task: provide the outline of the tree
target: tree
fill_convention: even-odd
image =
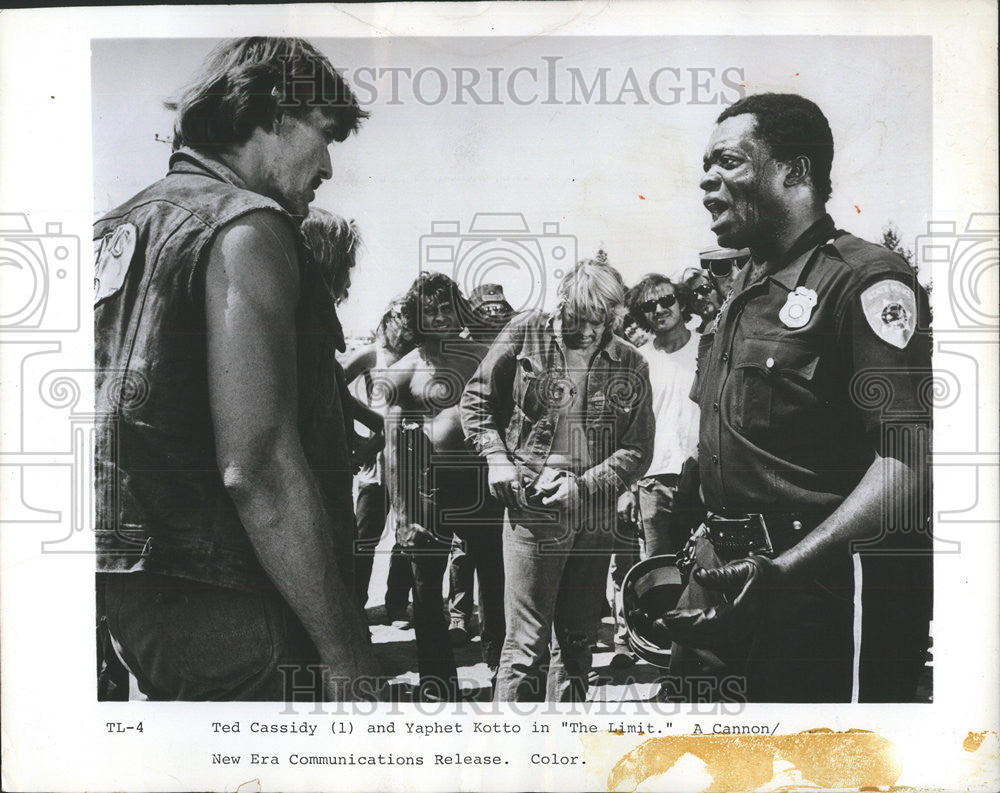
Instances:
[[[883,228],[883,234],[880,244],[890,250],[901,256],[914,271],[916,273],[918,267],[914,259],[914,255],[912,250],[903,246],[898,227],[890,220]]]
[[[911,269],[913,273],[914,279],[918,277],[919,269],[919,265],[912,250],[903,246],[899,230],[895,223],[890,220],[883,227],[882,234],[881,245],[903,258]],[[929,278],[924,287],[929,294],[932,286]]]

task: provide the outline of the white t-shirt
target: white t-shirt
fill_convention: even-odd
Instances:
[[[639,348],[649,365],[649,373],[652,389],[652,405],[655,421],[655,434],[653,458],[646,476],[665,474],[679,474],[684,461],[695,454],[698,439],[700,411],[698,405],[688,398],[694,381],[698,348],[698,334],[692,332],[689,341],[675,352],[667,353],[654,347],[655,340],[651,340]]]

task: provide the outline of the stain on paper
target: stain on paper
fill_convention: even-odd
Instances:
[[[892,786],[899,778],[902,768],[896,745],[874,732],[859,730],[840,732],[820,728],[790,735],[687,735],[660,737],[647,740],[620,758],[607,777],[608,791],[635,791],[653,778],[665,774],[686,756],[700,762],[708,791],[769,790],[815,788],[858,789]]]

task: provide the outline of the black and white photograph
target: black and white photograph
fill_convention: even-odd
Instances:
[[[285,790],[605,790],[988,789],[1000,779],[996,677],[996,343],[997,339],[996,58],[955,54],[956,41],[997,12],[976,2],[955,30],[938,31],[933,2],[907,20],[899,3],[852,10],[772,3],[751,25],[743,4],[624,3],[599,26],[594,4],[490,4],[472,21],[450,5],[190,9],[191,24],[152,8],[115,28],[124,11],[90,8],[84,32],[62,29],[78,118],[60,131],[83,157],[68,192],[18,204],[11,197],[28,180],[26,111],[48,128],[67,118],[52,77],[3,77],[2,210],[3,377],[4,719],[54,695],[106,768],[86,769],[76,782],[13,760],[28,734],[34,758],[56,727],[39,716],[4,740],[9,789]],[[70,145],[47,151],[37,183],[55,178]],[[28,638],[50,611],[73,628]]]

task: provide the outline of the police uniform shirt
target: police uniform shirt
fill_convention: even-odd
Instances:
[[[916,421],[929,423],[926,387],[931,372],[927,299],[906,263],[892,252],[836,229],[827,215],[800,236],[780,269],[751,284],[752,265],[742,269],[703,347],[695,389],[701,409],[699,464],[706,508],[724,514],[771,513],[789,518],[771,529],[779,553],[799,540],[793,530],[810,529],[827,516],[857,485],[878,452],[896,454],[884,441],[886,421]]]

